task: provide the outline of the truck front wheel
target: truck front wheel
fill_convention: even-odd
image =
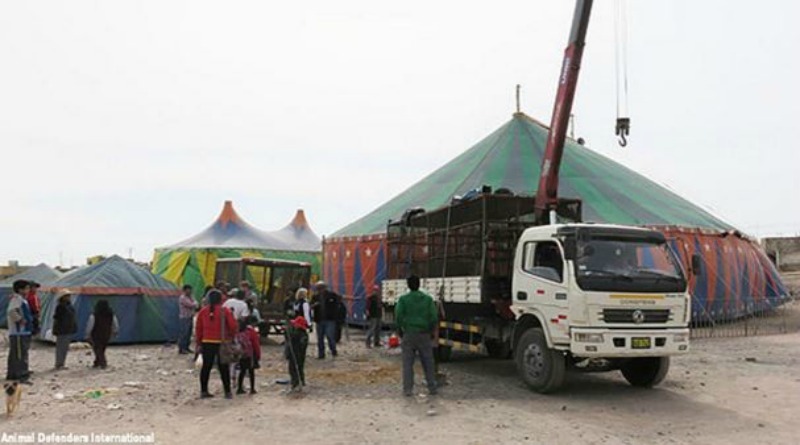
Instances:
[[[549,393],[558,390],[564,383],[566,363],[565,357],[558,351],[548,348],[544,332],[539,328],[533,328],[524,332],[520,337],[515,349],[515,360],[519,374],[528,387],[539,393]]]
[[[621,366],[621,371],[626,380],[633,386],[642,387],[651,387],[660,383],[665,377],[669,369],[670,362],[669,357],[647,357],[643,358],[634,358],[629,360]]]

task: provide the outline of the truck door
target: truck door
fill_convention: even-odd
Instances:
[[[568,321],[566,317],[568,313],[567,290],[567,277],[563,255],[560,245],[554,241],[547,240],[543,241],[529,241],[524,244],[519,272],[515,274],[516,284],[515,304],[528,306],[540,313],[553,343],[567,343],[569,339]]]

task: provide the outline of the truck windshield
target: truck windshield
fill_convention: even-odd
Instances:
[[[665,242],[627,238],[603,237],[593,237],[589,240],[579,243],[575,263],[578,284],[583,290],[634,292],[683,292],[686,287],[686,281],[676,258]]]

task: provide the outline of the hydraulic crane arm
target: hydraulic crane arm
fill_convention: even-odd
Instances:
[[[558,188],[559,172],[568,124],[576,88],[578,77],[593,0],[577,0],[569,41],[564,53],[564,57],[549,131],[544,156],[542,160],[541,171],[535,202],[535,213],[538,224],[555,223],[549,220],[549,212],[556,209],[558,202]]]

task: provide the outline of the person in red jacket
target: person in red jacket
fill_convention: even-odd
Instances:
[[[225,329],[224,338],[233,339],[237,333],[237,324],[231,312],[221,305],[222,293],[215,289],[208,292],[208,304],[201,309],[197,315],[195,328],[196,346],[202,353],[203,362],[200,375],[201,393],[201,398],[209,398],[214,396],[208,390],[208,383],[212,367],[216,361],[225,392],[225,398],[232,399],[229,365],[221,363],[219,359],[220,345],[223,339],[222,327],[224,318]]]
[[[41,285],[34,281],[30,281],[29,293],[25,296],[30,308],[33,318],[33,324],[32,333],[35,337],[40,331],[40,311],[41,309],[40,300],[37,293]]]
[[[259,362],[261,357],[261,351],[259,333],[254,329],[253,325],[257,323],[256,318],[252,316],[241,323],[241,327],[237,336],[237,340],[242,347],[243,353],[239,361],[238,387],[237,394],[245,394],[243,387],[245,374],[249,374],[250,386],[250,394],[256,394],[255,385],[255,364]]]

